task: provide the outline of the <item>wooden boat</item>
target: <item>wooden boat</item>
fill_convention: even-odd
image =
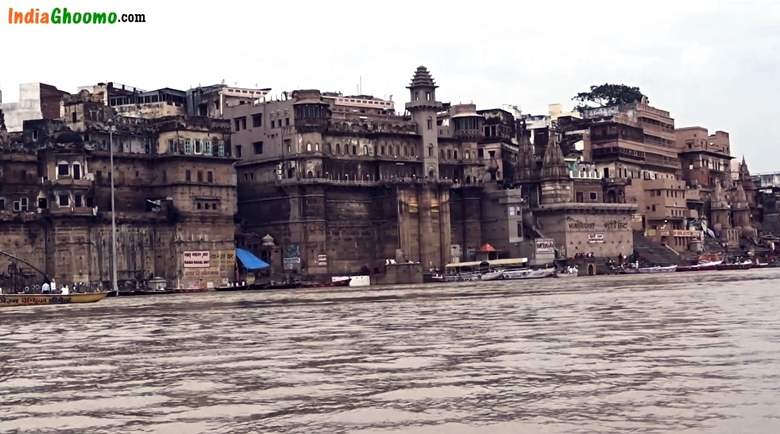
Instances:
[[[503,279],[504,270],[497,270],[495,271],[490,271],[485,273],[481,273],[480,280],[484,281],[497,280]]]
[[[710,271],[717,270],[719,265],[721,265],[723,261],[720,260],[716,261],[710,261],[688,266],[678,266],[676,270],[677,272],[692,271]]]
[[[755,265],[750,261],[744,261],[739,263],[723,264],[718,265],[717,268],[719,270],[743,270],[752,268]]]
[[[351,278],[347,278],[333,282],[301,282],[301,287],[306,288],[329,287],[344,287],[349,285]]]
[[[555,276],[555,268],[549,267],[550,268],[538,269],[527,269],[509,270],[504,272],[504,278],[512,280],[525,279],[535,279],[551,277]]]
[[[662,266],[644,267],[638,268],[638,272],[643,274],[654,273],[662,273],[675,272],[677,269],[677,265],[672,265],[670,266]]]
[[[65,295],[61,294],[0,294],[0,306],[8,307],[13,306],[38,305],[49,305],[79,303],[90,303],[97,302],[103,299],[107,296],[108,292],[96,292],[92,293],[77,293]]]

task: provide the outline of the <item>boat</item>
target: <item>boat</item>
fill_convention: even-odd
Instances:
[[[694,271],[711,271],[718,270],[718,268],[723,262],[721,259],[716,261],[710,261],[702,262],[697,264],[686,266],[678,266],[676,270],[677,272]]]
[[[481,274],[480,279],[482,281],[498,280],[503,279],[504,271],[502,270],[496,270],[487,272]]]
[[[327,282],[301,282],[300,287],[305,288],[331,287],[345,287],[350,285],[351,277],[346,279],[342,279],[337,281]]]
[[[743,270],[752,268],[754,265],[751,261],[747,260],[742,262],[734,263],[721,264],[716,268],[719,270]]]
[[[53,305],[79,303],[91,303],[101,301],[107,296],[108,292],[95,292],[91,293],[59,294],[0,294],[0,306],[6,307],[32,305]]]
[[[522,279],[528,278],[527,276],[531,273],[531,269],[519,269],[507,270],[503,272],[503,278],[511,280]]]
[[[514,280],[521,279],[536,279],[549,277],[553,277],[556,273],[555,268],[551,267],[541,269],[525,269],[509,270],[504,272],[503,277],[506,279]]]
[[[671,265],[669,266],[663,266],[641,267],[638,269],[638,273],[646,274],[651,273],[663,273],[674,272],[678,269],[677,265]]]

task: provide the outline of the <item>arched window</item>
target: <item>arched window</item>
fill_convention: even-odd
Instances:
[[[455,150],[453,152],[454,159],[457,160],[458,158],[458,152],[459,151]]]
[[[336,145],[336,152],[337,154],[341,154],[341,146],[338,142]]]
[[[364,145],[363,148],[363,154],[366,156],[370,155],[369,154],[368,146],[366,145]]]
[[[431,144],[429,144],[428,149],[428,155],[429,157],[433,157],[434,150],[433,149],[433,145]]]
[[[426,92],[426,99],[427,101],[431,101],[431,92]]]
[[[319,143],[315,143],[315,151],[318,152],[320,151],[320,145]]]
[[[466,160],[470,160],[471,156],[470,158],[470,151],[467,150],[465,153],[465,158]]]
[[[312,147],[311,143],[307,143],[306,146],[306,150],[307,152],[311,152],[312,151]]]
[[[442,148],[440,151],[440,158],[443,159],[445,158],[445,152]]]
[[[353,155],[357,155],[357,149],[356,145],[352,145],[352,153]]]
[[[452,153],[450,149],[447,149],[446,152],[446,157],[447,159],[451,159],[452,155]]]
[[[380,155],[384,155],[385,153],[385,146],[383,145],[381,145],[380,150]]]

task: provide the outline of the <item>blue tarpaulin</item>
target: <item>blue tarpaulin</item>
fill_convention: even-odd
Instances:
[[[256,256],[248,250],[237,248],[235,253],[243,265],[247,270],[258,270],[268,268],[270,265]]]

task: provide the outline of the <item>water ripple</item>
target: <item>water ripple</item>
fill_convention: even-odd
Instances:
[[[0,432],[226,432],[485,433],[508,432],[775,432],[780,413],[780,300],[777,293],[780,270],[760,270],[748,272],[691,273],[519,282],[487,282],[375,288],[192,294],[177,296],[109,299],[95,305],[5,308],[2,312],[0,362]]]

